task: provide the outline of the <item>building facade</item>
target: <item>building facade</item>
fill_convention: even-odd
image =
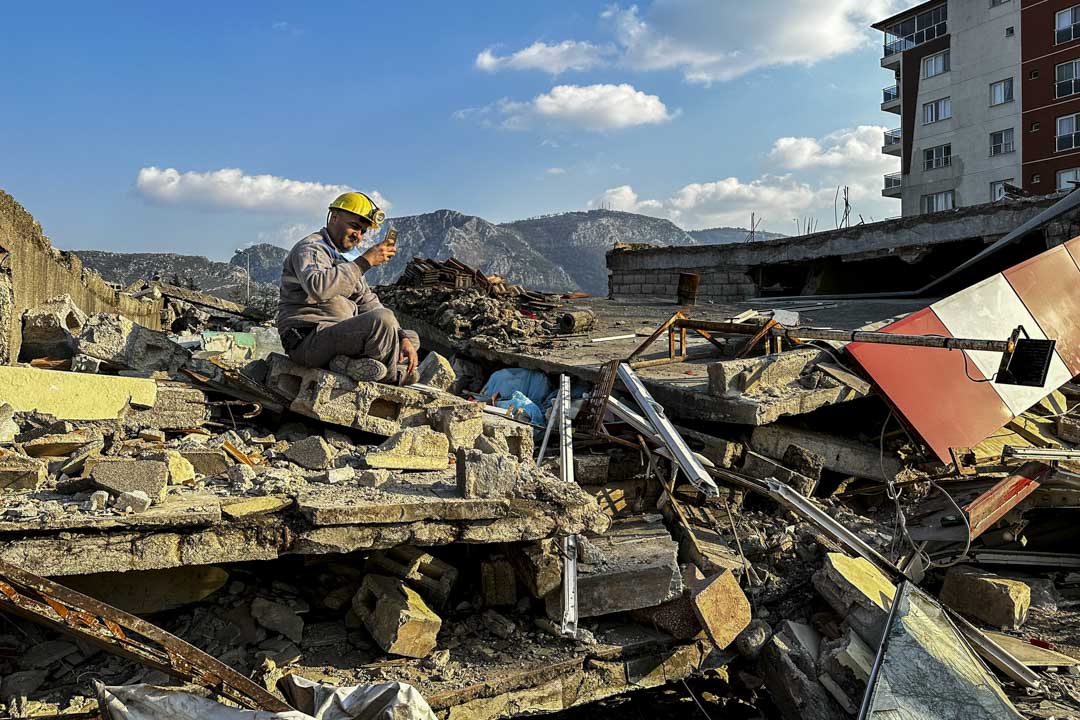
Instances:
[[[884,134],[883,153],[901,157],[901,171],[884,177],[883,196],[900,198],[903,217],[996,201],[1004,196],[1006,184],[1040,195],[1071,188],[1071,180],[1080,181],[1080,4],[1073,0],[938,0],[918,5],[873,25],[884,33],[882,67],[892,71],[894,83],[883,90],[881,110],[899,115],[899,127]]]

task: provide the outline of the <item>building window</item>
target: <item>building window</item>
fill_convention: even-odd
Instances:
[[[947,30],[947,3],[943,3],[937,6],[884,29],[884,56],[888,56],[917,46],[946,34]]]
[[[1056,74],[1055,91],[1057,99],[1064,97],[1080,92],[1080,60],[1072,60],[1056,66]]]
[[[1004,130],[990,133],[990,155],[993,156],[1014,152],[1014,136],[1013,129],[1009,128]]]
[[[945,167],[951,165],[951,144],[946,144],[935,147],[924,149],[924,170],[930,170]]]
[[[996,181],[990,183],[990,198],[991,202],[996,202],[1005,198],[1006,193],[1005,186],[1007,184],[1012,184],[1015,180],[1012,178],[1007,178],[1002,180]]]
[[[1005,28],[1004,35],[1007,38],[1015,36],[1015,31],[1014,26],[1009,26]]]
[[[1080,168],[1073,168],[1057,172],[1057,191],[1068,190],[1070,191],[1076,188],[1076,183],[1080,183]]]
[[[921,196],[921,208],[923,213],[930,213],[953,209],[954,207],[954,190],[945,191]]]
[[[938,100],[924,104],[924,124],[929,124],[950,118],[951,116],[951,98],[943,98]]]
[[[1058,152],[1080,147],[1080,114],[1073,114],[1057,118],[1056,149]]]
[[[1034,80],[1040,78],[1040,72],[1037,68],[1029,72],[1029,80]]]
[[[1034,133],[1035,132],[1039,131],[1041,126],[1039,122],[1036,121],[1031,123],[1030,128],[1030,132]]]
[[[1031,179],[1032,184],[1039,184],[1041,181],[1041,176],[1038,174],[1033,174],[1032,177],[1032,181]]]
[[[990,84],[990,106],[1003,104],[1013,101],[1013,78],[1009,78]]]
[[[942,74],[950,70],[950,51],[946,50],[924,58],[923,63],[923,77],[927,78]]]
[[[990,7],[994,7],[1002,5],[1010,1],[1008,0],[990,0]]]
[[[1058,44],[1068,42],[1080,36],[1080,5],[1078,5],[1056,13],[1055,20],[1055,43]]]

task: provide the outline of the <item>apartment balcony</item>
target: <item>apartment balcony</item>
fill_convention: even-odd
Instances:
[[[943,20],[936,23],[928,25],[914,32],[901,36],[895,34],[891,32],[886,32],[881,63],[881,67],[895,70],[899,70],[903,51],[908,50],[947,34],[947,21]]]
[[[899,198],[901,195],[901,179],[902,175],[898,172],[884,175],[884,185],[882,192],[882,197]]]
[[[893,112],[897,114],[901,114],[901,102],[899,86],[895,84],[891,86],[883,88],[883,100],[881,106],[882,112]]]
[[[902,141],[901,128],[890,130],[883,132],[883,140],[882,153],[898,157],[902,157]]]

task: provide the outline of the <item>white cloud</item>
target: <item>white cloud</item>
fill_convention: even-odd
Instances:
[[[546,174],[550,176],[558,176],[565,175],[567,171],[563,168],[557,167],[551,167],[546,169]]]
[[[635,126],[666,123],[675,118],[679,112],[671,112],[658,96],[645,93],[628,84],[599,84],[586,86],[559,85],[529,101],[515,101],[505,98],[485,107],[459,110],[454,113],[455,119],[464,120],[476,116],[483,126],[497,125],[505,129],[527,129],[537,120],[595,131],[619,129]],[[501,118],[499,123],[492,122],[492,116]]]
[[[834,227],[832,214],[838,186],[849,186],[853,209],[852,222],[858,222],[860,212],[868,221],[872,216],[881,219],[898,211],[895,201],[881,198],[882,174],[898,170],[898,159],[881,153],[883,127],[861,126],[830,133],[820,138],[790,137],[777,140],[766,158],[778,169],[789,172],[767,173],[748,181],[733,177],[684,185],[665,199],[642,199],[630,185],[611,188],[589,203],[588,207],[603,207],[670,219],[685,228],[694,229],[721,226],[747,226],[752,212],[765,221],[765,229],[791,233],[793,217],[818,216],[820,229]]]
[[[150,166],[139,170],[135,184],[136,191],[150,201],[162,204],[217,209],[259,210],[280,213],[312,212],[322,210],[338,195],[354,189],[348,186],[293,180],[271,175],[248,175],[238,168],[226,168],[208,172],[180,171],[173,168],[161,168]],[[366,191],[379,206],[387,210],[392,206],[378,191]]]
[[[850,52],[875,41],[869,24],[899,10],[900,0],[759,0],[750,3],[736,0],[654,0],[646,7],[612,5],[600,15],[617,48],[613,53],[603,51],[607,47],[571,39],[552,46],[540,42],[502,58],[487,49],[477,57],[476,66],[486,70],[539,68],[555,74],[569,69],[582,70],[593,67],[586,60],[603,62],[611,55],[614,63],[633,70],[647,71],[676,70],[689,82],[705,84],[728,80],[762,67],[812,63]]]
[[[558,75],[569,70],[583,71],[607,65],[607,57],[614,53],[614,48],[610,46],[598,46],[588,42],[568,40],[554,45],[537,42],[523,49],[506,56],[497,56],[491,47],[479,53],[475,60],[475,67],[488,72],[494,72],[505,69],[516,70],[538,70],[554,75]]]

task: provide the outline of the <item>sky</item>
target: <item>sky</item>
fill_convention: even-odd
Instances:
[[[836,187],[849,185],[854,220],[897,216],[899,201],[880,197],[882,174],[899,170],[899,159],[881,155],[882,131],[899,125],[899,116],[880,112],[881,90],[891,79],[880,66],[881,35],[867,25],[915,3],[908,0],[691,0],[500,2],[409,0],[396,3],[192,2],[10,3],[0,26],[0,66],[6,70],[0,101],[0,187],[33,213],[58,248],[198,254],[225,260],[237,249],[262,241],[287,246],[322,225],[328,202],[345,189],[364,190],[383,204],[391,218],[449,208],[499,222],[545,214],[604,207],[667,218],[687,229],[748,225],[754,212],[761,230],[796,234],[796,219],[815,218],[817,229],[833,228]]]

